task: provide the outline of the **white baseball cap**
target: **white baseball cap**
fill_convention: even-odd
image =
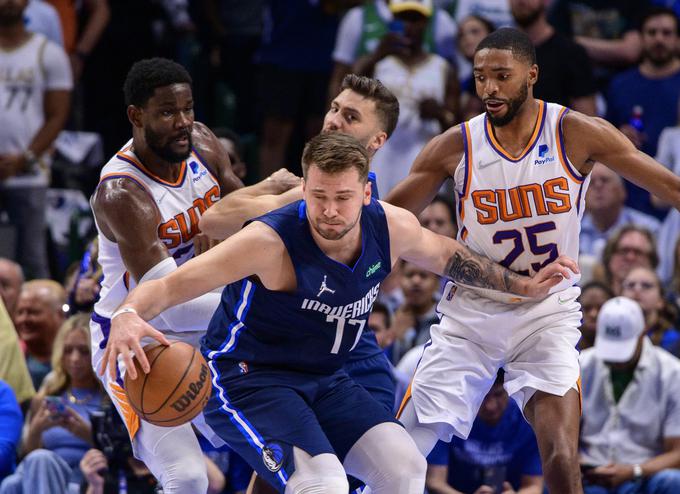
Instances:
[[[601,308],[598,315],[596,335],[594,347],[595,355],[603,361],[618,363],[630,361],[635,353],[639,336],[645,331],[645,322],[642,310],[637,302],[629,298],[620,296],[608,300]]]
[[[432,0],[389,0],[389,7],[391,11],[394,14],[406,11],[416,11],[426,17],[431,17],[433,10],[433,5]]]

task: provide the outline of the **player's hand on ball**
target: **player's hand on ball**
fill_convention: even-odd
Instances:
[[[128,312],[119,315],[112,319],[110,332],[100,371],[100,376],[108,369],[111,379],[116,379],[117,356],[121,355],[127,372],[131,379],[137,379],[137,372],[132,357],[136,356],[144,373],[149,373],[150,365],[140,342],[145,337],[153,338],[163,345],[169,345],[170,343],[163,334],[144,321],[136,312]]]
[[[551,288],[558,284],[564,279],[570,279],[572,275],[580,272],[577,263],[567,256],[559,256],[556,260],[544,267],[534,276],[529,280],[526,295],[529,297],[536,298],[546,296],[549,292]]]

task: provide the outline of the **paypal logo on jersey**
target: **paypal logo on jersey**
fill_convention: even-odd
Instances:
[[[538,151],[539,157],[542,159],[537,159],[534,161],[534,165],[543,165],[549,163],[556,161],[555,160],[554,156],[546,156],[550,149],[547,144],[541,144]]]
[[[204,168],[202,171],[199,167],[198,163],[196,161],[190,160],[192,161],[188,161],[188,163],[193,175],[197,175],[192,178],[192,182],[194,182],[194,183],[198,181],[204,176],[208,173]]]

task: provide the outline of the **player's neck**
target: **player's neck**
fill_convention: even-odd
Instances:
[[[144,167],[155,176],[172,183],[176,182],[179,177],[181,169],[181,162],[171,163],[164,160],[151,150],[151,149],[142,139],[133,139],[132,151]]]
[[[310,228],[314,240],[324,254],[328,257],[336,261],[344,264],[348,266],[352,266],[361,254],[362,246],[361,226],[359,220],[354,228],[339,240],[328,240],[324,238],[315,231],[314,228]]]
[[[519,155],[526,146],[534,132],[535,127],[541,123],[538,122],[539,110],[539,102],[529,95],[511,122],[501,127],[491,126],[496,139],[504,149],[514,155]]]
[[[33,34],[27,31],[23,23],[18,23],[13,25],[0,27],[0,49],[7,50],[12,50],[24,44]]]

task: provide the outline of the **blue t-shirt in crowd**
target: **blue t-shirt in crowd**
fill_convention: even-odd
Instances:
[[[15,465],[15,459],[17,446],[20,438],[23,420],[22,414],[14,393],[11,387],[0,379],[0,484],[2,479],[14,471]]]
[[[92,447],[90,444],[63,427],[58,426],[45,430],[42,435],[43,448],[53,451],[66,461],[75,472],[79,473],[79,462],[88,450]],[[71,388],[72,395],[81,403],[71,403],[66,392],[61,395],[61,399],[65,406],[71,408],[88,423],[90,422],[89,413],[101,410],[102,393],[98,391],[86,390]]]
[[[607,119],[617,127],[629,123],[635,106],[639,106],[643,109],[642,120],[646,139],[642,145],[641,150],[651,156],[655,156],[660,133],[665,127],[674,126],[677,122],[678,99],[680,95],[680,71],[673,75],[665,78],[655,79],[645,78],[637,67],[626,71],[617,76],[612,80],[607,95]],[[661,213],[650,205],[649,193],[631,183],[627,183],[628,197],[627,204],[646,213],[660,217]]]
[[[454,436],[450,444],[440,441],[427,458],[429,465],[448,465],[448,482],[453,488],[465,493],[472,493],[482,485],[487,485],[501,487],[504,480],[510,482],[515,490],[519,489],[522,476],[542,476],[541,463],[536,439],[532,429],[525,420],[515,402],[509,399],[507,408],[498,424],[491,426],[476,418],[468,439],[464,440]]]

